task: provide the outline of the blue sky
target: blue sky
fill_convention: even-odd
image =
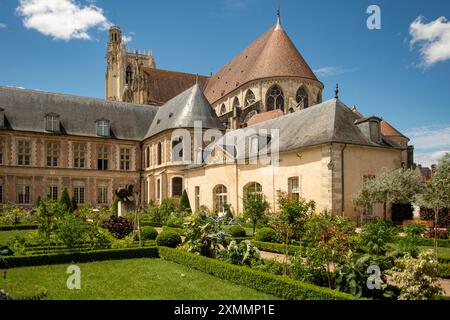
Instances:
[[[350,106],[355,104],[364,115],[378,115],[412,138],[412,142],[416,147],[416,160],[427,165],[436,160],[443,151],[450,151],[450,21],[450,1],[442,0],[413,1],[401,0],[376,1],[354,0],[337,1],[331,0],[300,1],[296,0],[167,0],[163,1],[133,0],[0,0],[0,85],[12,86],[104,98],[105,55],[108,23],[118,24],[129,39],[128,48],[145,50],[152,49],[159,68],[204,74],[217,71],[232,58],[274,24],[277,4],[281,6],[282,24],[306,60],[325,86],[324,98],[332,98],[335,84],[339,83],[341,90],[340,99]],[[370,15],[365,12],[370,4],[377,4],[381,10],[381,30],[369,30],[365,22]]]

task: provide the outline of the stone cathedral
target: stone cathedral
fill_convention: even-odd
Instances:
[[[383,210],[376,207],[363,211],[353,206],[353,197],[364,180],[388,170],[411,166],[413,162],[413,147],[408,145],[409,139],[377,115],[364,115],[339,99],[337,87],[333,98],[323,98],[322,93],[324,86],[317,78],[284,29],[278,16],[277,22],[214,75],[204,76],[158,68],[152,52],[127,52],[120,27],[110,28],[107,47],[106,99],[97,99],[0,86],[0,203],[30,208],[38,198],[58,199],[62,191],[67,188],[78,204],[88,203],[95,207],[111,206],[115,189],[129,184],[134,185],[142,203],[158,202],[167,197],[178,197],[186,189],[194,211],[204,206],[223,214],[227,203],[236,215],[242,213],[245,194],[249,188],[263,194],[275,211],[280,192],[316,201],[317,210],[326,210],[356,219],[378,217]],[[193,137],[198,122],[202,124],[201,135],[212,129],[224,135],[212,143],[202,142],[196,145]],[[265,163],[251,161],[259,151],[277,145],[276,157],[272,152]],[[241,151],[224,141],[242,142],[246,147]],[[180,129],[192,134],[177,135]]]

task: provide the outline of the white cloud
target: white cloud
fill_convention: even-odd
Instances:
[[[357,70],[355,69],[348,69],[340,67],[332,66],[330,67],[324,67],[316,69],[314,71],[315,74],[320,77],[331,76],[335,76],[347,73],[355,72]]]
[[[410,144],[414,145],[415,149],[415,162],[424,166],[429,166],[432,164],[436,164],[441,157],[446,153],[450,153],[450,124],[448,125],[436,125],[413,128],[405,131],[405,135],[411,139]]]
[[[90,40],[91,38],[88,31],[93,28],[97,28],[103,30],[107,29],[111,24],[103,14],[103,10],[93,4],[83,5],[73,0],[20,0],[16,11],[23,19],[24,26],[29,29],[35,29],[44,35],[63,40],[80,39]]]
[[[438,62],[450,59],[450,23],[444,16],[440,17],[435,20],[425,24],[423,17],[419,16],[410,25],[409,32],[412,38],[410,41],[411,48],[418,44],[422,60],[421,66],[425,67],[429,67]]]
[[[411,139],[411,143],[415,145],[416,148],[423,149],[427,149],[446,148],[450,149],[450,124],[448,125],[436,125],[420,127],[410,129],[406,131],[406,135]]]
[[[122,35],[122,39],[125,43],[126,44],[132,41],[133,39],[132,35],[131,34],[130,32],[129,35]]]
[[[4,29],[7,28],[7,24],[3,23],[0,23],[0,29]]]
[[[420,164],[425,167],[429,167],[433,164],[437,164],[442,157],[447,153],[450,153],[450,149],[448,150],[443,150],[430,153],[426,153],[416,152],[414,158],[415,163]]]

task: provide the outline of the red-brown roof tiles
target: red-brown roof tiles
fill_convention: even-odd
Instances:
[[[298,77],[312,80],[317,82],[322,85],[318,80],[297,49],[283,28],[278,24],[276,24],[226,65],[218,72],[210,78],[205,90],[205,94],[210,103],[214,103],[222,97],[239,87],[251,81],[271,77]]]

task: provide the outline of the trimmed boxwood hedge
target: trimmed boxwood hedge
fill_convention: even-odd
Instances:
[[[8,267],[9,268],[32,266],[59,264],[70,263],[79,263],[109,260],[115,260],[139,258],[158,258],[158,249],[155,247],[149,247],[147,248],[138,248],[116,249],[91,251],[87,252],[63,253],[44,254],[29,256],[16,256],[4,257]]]
[[[450,263],[440,263],[438,266],[438,276],[442,278],[449,279],[450,279]]]
[[[189,253],[175,249],[164,247],[159,247],[159,254],[161,258],[190,267],[228,281],[260,291],[265,293],[274,295],[284,299],[295,300],[351,300],[355,299],[353,296],[333,290],[294,280],[284,276],[278,276],[263,272],[253,270],[247,267],[239,266]]]
[[[39,227],[35,224],[21,224],[17,225],[0,225],[0,231],[4,231],[21,230],[35,230]]]
[[[419,238],[417,239],[419,247],[420,246],[430,246],[434,247],[434,239],[432,238]],[[439,247],[443,247],[450,248],[450,239],[438,239],[438,245]],[[401,237],[395,237],[395,242],[396,242],[400,241]]]
[[[250,242],[260,250],[274,253],[285,254],[284,250],[285,250],[284,244],[273,243],[269,242],[253,241]],[[300,251],[301,247],[293,245],[289,245],[288,252],[289,250],[289,254],[294,254],[299,251]]]
[[[185,230],[181,228],[170,227],[168,226],[163,226],[162,229],[163,232],[166,231],[174,232],[180,235],[181,236],[183,236],[185,234]]]

